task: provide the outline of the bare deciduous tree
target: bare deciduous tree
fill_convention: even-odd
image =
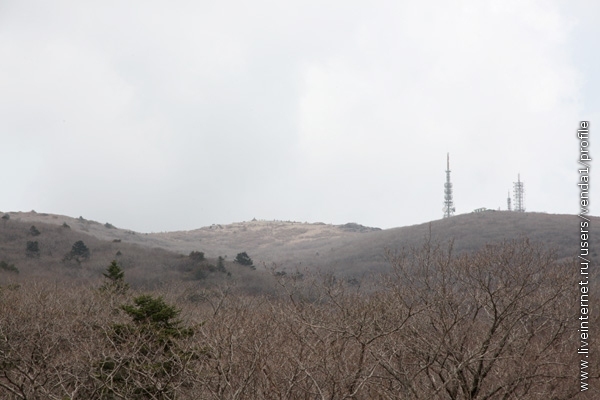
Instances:
[[[550,252],[525,240],[490,245],[477,253],[454,255],[451,248],[427,242],[420,248],[389,255],[393,272],[352,284],[331,275],[307,277],[301,280],[279,273],[282,292],[268,296],[243,295],[231,287],[204,289],[192,285],[166,286],[144,296],[133,291],[115,292],[90,288],[37,283],[0,288],[0,398],[13,399],[379,399],[548,399],[596,398],[600,361],[590,356],[590,391],[578,393],[578,357],[576,265],[557,263]],[[598,343],[592,341],[591,355],[598,351]]]

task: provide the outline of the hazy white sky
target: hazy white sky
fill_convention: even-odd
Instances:
[[[578,170],[579,141],[575,134],[580,120],[590,120],[592,149],[600,148],[600,59],[600,3],[593,1],[312,1],[52,1],[0,0],[0,167],[2,182],[0,210],[49,212],[85,218],[143,232],[193,229],[212,224],[258,219],[338,223],[355,222],[384,229],[441,219],[447,151],[450,155],[457,215],[481,207],[505,209],[508,193],[519,172],[525,184],[527,211],[578,214]],[[592,172],[592,213],[598,216],[600,173]],[[592,151],[594,162],[600,163],[600,153]]]

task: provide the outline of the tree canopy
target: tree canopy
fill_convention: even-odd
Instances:
[[[238,253],[234,261],[240,264],[240,265],[249,266],[253,266],[253,261],[250,257],[246,252],[240,252],[242,253]]]

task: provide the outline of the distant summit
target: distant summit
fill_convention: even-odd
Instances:
[[[131,244],[149,248],[159,248],[185,256],[195,251],[204,252],[207,258],[233,260],[240,252],[247,252],[258,269],[275,265],[282,270],[294,271],[298,268],[314,269],[322,271],[339,271],[347,275],[359,276],[364,273],[372,271],[381,272],[390,267],[385,252],[421,246],[428,237],[434,243],[445,245],[451,242],[454,253],[466,253],[476,251],[491,243],[527,237],[533,242],[541,243],[555,250],[558,259],[571,260],[579,244],[579,218],[575,215],[546,214],[542,213],[477,210],[482,212],[463,214],[416,225],[387,229],[365,226],[355,222],[336,225],[319,222],[310,223],[293,221],[263,220],[259,219],[227,224],[217,224],[189,231],[150,233],[139,233],[116,227],[112,224],[95,222],[86,219],[32,212],[18,213],[12,212],[4,219],[0,220],[0,227],[23,223],[24,235],[29,235],[19,245],[24,257],[27,243],[38,241],[42,254],[47,242],[55,235],[57,241],[68,232],[70,242],[61,243],[68,251],[80,234],[92,236],[113,246],[118,242],[122,246]],[[41,230],[43,235],[32,237],[31,225]],[[55,232],[41,227],[41,222],[56,226]],[[593,226],[600,223],[600,217],[590,217]],[[596,261],[598,256],[595,250],[590,256]],[[25,259],[32,262],[38,260],[30,257]],[[5,259],[8,264],[18,260]],[[92,240],[84,238],[87,245]]]
[[[368,227],[352,222],[351,223],[347,223],[339,226],[342,230],[350,232],[358,232],[363,233],[370,232],[379,231],[383,230],[381,228],[373,227]]]

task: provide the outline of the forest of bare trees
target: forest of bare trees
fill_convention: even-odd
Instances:
[[[0,399],[436,399],[543,399],[600,398],[596,388],[580,394],[579,388],[577,264],[556,262],[551,252],[524,239],[488,246],[473,254],[453,255],[451,247],[427,242],[418,249],[388,254],[392,272],[350,283],[332,276],[295,277],[274,273],[280,288],[277,294],[257,296],[241,295],[233,286],[198,289],[186,284],[175,284],[142,293],[110,281],[91,286],[71,287],[43,282],[4,285],[0,290]],[[590,388],[598,387],[598,365],[596,342],[592,341]],[[597,326],[597,314],[589,325]]]

